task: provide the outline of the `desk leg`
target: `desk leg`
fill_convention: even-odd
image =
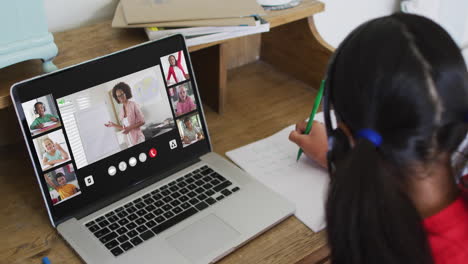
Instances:
[[[225,58],[225,44],[224,43],[196,51],[192,52],[191,55],[192,62],[196,76],[199,91],[203,103],[207,105],[220,114],[223,114],[226,95],[227,73]]]
[[[304,82],[313,87],[318,88],[321,81],[325,73],[329,58],[334,49],[322,39],[316,29],[314,22],[313,17],[309,17],[273,28],[268,32],[262,34],[261,51],[260,58],[264,61],[272,65],[281,71],[286,73]]]

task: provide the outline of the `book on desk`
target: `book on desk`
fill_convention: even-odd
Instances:
[[[176,28],[168,28],[146,27],[145,31],[149,39],[153,40],[169,36],[175,34],[183,34],[186,39],[187,46],[189,47],[202,44],[250,35],[269,31],[270,27],[269,23],[256,15],[255,19],[256,23],[255,26],[235,26],[213,27],[198,27]]]
[[[202,44],[255,34],[269,31],[269,23],[262,19],[259,15],[264,15],[264,11],[255,1],[249,0],[243,0],[250,4],[246,7],[244,6],[240,9],[232,7],[232,11],[225,7],[221,17],[219,12],[209,8],[205,8],[205,6],[214,4],[208,0],[197,3],[197,9],[189,13],[183,12],[175,12],[174,7],[168,4],[162,5],[155,5],[159,7],[158,14],[165,10],[173,16],[158,16],[150,12],[140,12],[141,17],[137,17],[135,10],[140,10],[142,7],[127,1],[123,1],[117,6],[112,23],[113,27],[123,28],[132,27],[139,27],[144,28],[147,35],[150,40],[154,40],[176,34],[184,34],[188,47]],[[234,4],[230,1],[228,7]],[[237,3],[236,6],[241,4]]]
[[[235,1],[223,0],[205,0],[189,1],[183,0],[161,1],[145,1],[121,0],[121,4],[124,12],[125,19],[128,24],[136,24],[158,22],[199,20],[208,19],[240,18],[255,15],[261,16],[266,14],[263,8],[254,0],[239,0]]]

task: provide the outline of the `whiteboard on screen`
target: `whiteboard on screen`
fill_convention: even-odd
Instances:
[[[74,115],[87,161],[90,164],[101,159],[118,152],[120,149],[115,128],[106,127],[103,125],[111,120],[108,110],[105,104],[101,104],[76,112]]]

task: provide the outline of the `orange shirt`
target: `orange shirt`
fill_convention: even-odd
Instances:
[[[75,194],[76,192],[76,188],[74,185],[70,184],[65,184],[67,185],[57,187],[56,190],[59,194],[61,199],[63,200]]]

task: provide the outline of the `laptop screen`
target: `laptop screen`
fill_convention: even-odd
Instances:
[[[13,97],[39,181],[53,220],[58,221],[71,215],[83,207],[112,196],[133,185],[141,184],[149,178],[163,178],[166,172],[209,151],[210,147],[202,109],[188,55],[181,35],[142,45],[16,85],[12,91]]]

